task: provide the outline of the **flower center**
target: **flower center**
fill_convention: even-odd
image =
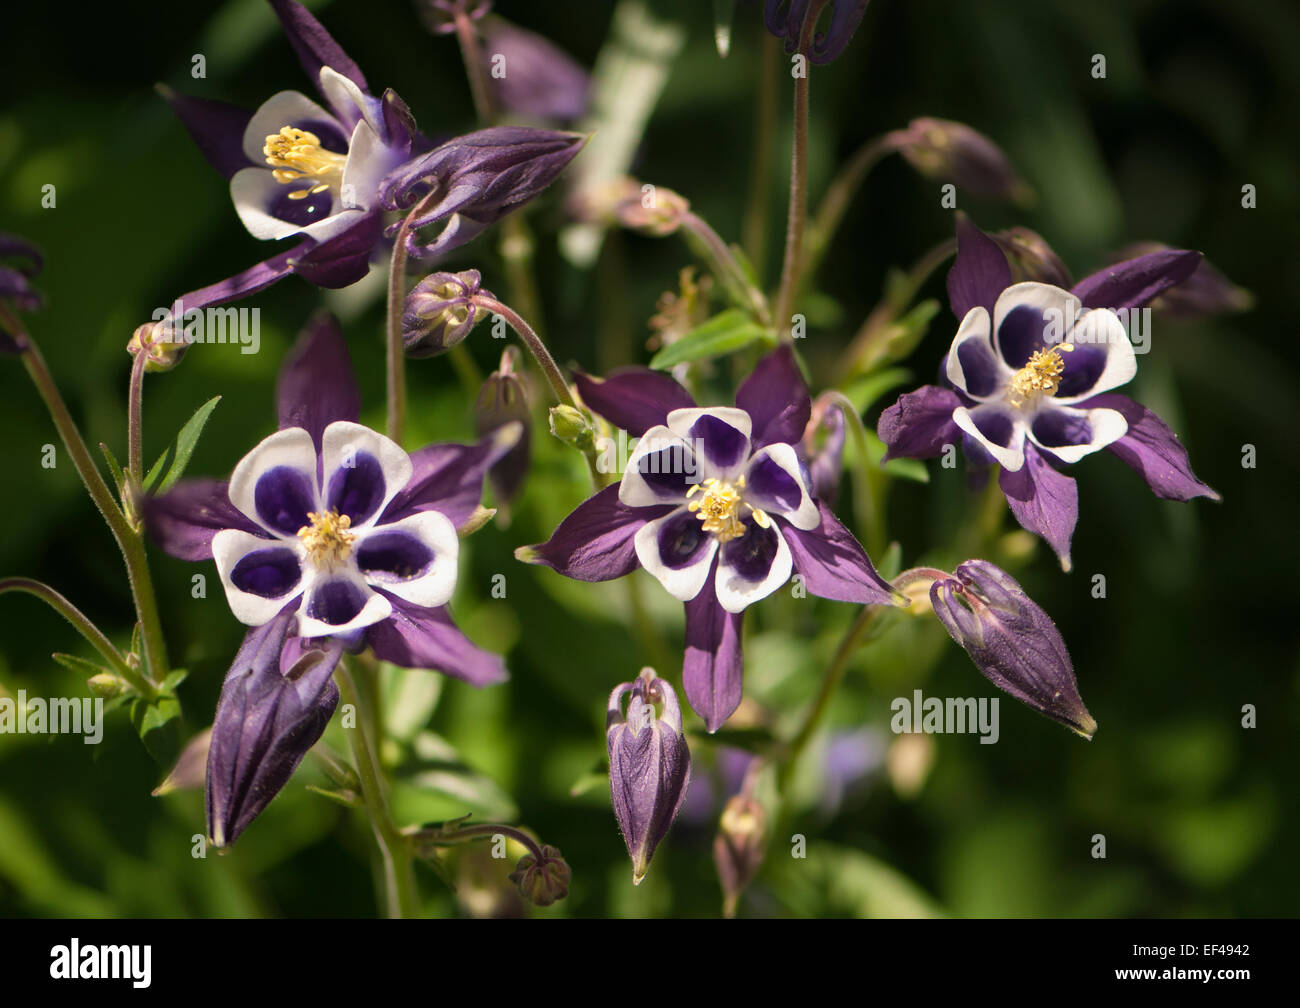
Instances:
[[[1041,395],[1054,396],[1059,386],[1064,369],[1064,362],[1060,354],[1075,349],[1071,344],[1064,343],[1050,349],[1035,351],[1024,366],[1012,377],[1008,389],[1008,399],[1012,405],[1018,408]]]
[[[312,524],[300,528],[297,533],[313,565],[319,570],[331,571],[338,567],[350,554],[356,534],[349,531],[351,519],[347,514],[341,515],[334,509],[318,513],[310,511],[307,516]]]
[[[715,478],[707,478],[702,483],[691,486],[687,493],[688,509],[700,518],[703,531],[713,534],[723,544],[744,534],[745,527],[741,519],[743,508],[751,513],[756,524],[765,529],[771,524],[768,516],[761,510],[744,501],[742,493],[745,487],[745,479],[742,474],[734,484]],[[701,495],[698,500],[693,499],[697,493]]]
[[[267,136],[263,151],[268,165],[276,169],[272,174],[276,181],[282,184],[291,184],[307,179],[310,184],[289,194],[290,199],[298,200],[329,189],[341,180],[347,156],[323,149],[319,138],[311,132],[285,125],[278,133]]]

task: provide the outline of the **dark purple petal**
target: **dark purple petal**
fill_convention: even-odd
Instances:
[[[692,709],[704,720],[707,729],[711,734],[721,727],[740,704],[743,690],[742,613],[728,613],[719,603],[713,588],[714,574],[712,570],[704,588],[693,600],[685,603],[686,625],[685,635],[686,643],[683,667],[683,685]]]
[[[619,486],[615,484],[603,489],[582,503],[562,522],[547,542],[517,551],[518,559],[548,566],[567,577],[588,582],[608,581],[628,574],[638,566],[634,543],[635,534],[645,523],[673,511],[673,506],[631,508],[618,499]]]
[[[336,627],[345,625],[359,614],[367,601],[366,592],[352,580],[337,578],[317,583],[307,592],[309,596],[304,611],[308,617]]]
[[[693,513],[684,509],[667,519],[659,526],[657,540],[659,556],[664,565],[673,570],[680,570],[694,565],[711,546],[712,536],[703,532],[699,518]]]
[[[388,505],[380,519],[379,524],[391,523],[418,511],[436,510],[444,514],[457,529],[466,523],[480,504],[486,471],[513,447],[520,432],[517,426],[507,426],[499,429],[473,445],[433,444],[410,454],[413,476]]]
[[[254,508],[265,527],[287,536],[295,536],[300,529],[310,524],[308,513],[315,510],[315,491],[311,481],[306,474],[297,469],[281,465],[271,469],[259,476],[254,488]]]
[[[584,404],[594,412],[635,437],[641,437],[649,428],[665,425],[668,413],[678,409],[695,407],[696,403],[689,393],[669,375],[639,367],[631,367],[614,371],[603,381],[578,372],[574,375],[574,381]]]
[[[207,760],[206,803],[208,831],[217,847],[231,845],[285,785],[308,750],[320,738],[338,702],[339,693],[331,678],[342,652],[342,642],[330,641],[323,650],[308,651],[287,670],[283,668],[295,616],[286,611],[264,626],[250,630],[225,680],[215,718]]]
[[[1078,404],[1081,409],[1109,408],[1120,412],[1128,422],[1128,430],[1124,437],[1105,448],[1140,474],[1147,482],[1156,496],[1165,499],[1184,501],[1203,496],[1217,501],[1222,499],[1218,493],[1195,477],[1190,467],[1188,453],[1174,432],[1155,414],[1126,396],[1107,392]]]
[[[684,500],[690,487],[700,480],[698,463],[686,445],[674,444],[660,450],[650,452],[638,458],[636,463],[637,471],[650,489],[666,503],[679,503]]]
[[[244,298],[274,284],[292,272],[294,261],[302,256],[313,244],[310,240],[300,244],[225,280],[183,295],[175,301],[170,310],[172,319],[184,323],[184,315],[196,310],[221,305]]]
[[[866,552],[850,531],[843,525],[823,502],[818,502],[822,522],[816,529],[800,530],[783,522],[779,523],[781,533],[792,552],[794,569],[802,578],[808,593],[827,599],[863,604],[894,605],[896,596],[892,588],[876,571]]]
[[[1145,255],[1110,266],[1081,280],[1072,291],[1085,308],[1129,309],[1144,306],[1163,292],[1186,279],[1195,271],[1201,260],[1200,252],[1170,249]]]
[[[1031,428],[1034,438],[1042,445],[1048,448],[1086,444],[1091,441],[1093,436],[1092,428],[1086,416],[1045,406],[1039,409],[1031,423]]]
[[[252,114],[247,110],[225,102],[182,95],[163,85],[158,85],[157,89],[179,118],[200,151],[216,170],[229,180],[238,170],[254,165],[243,151],[243,136]]]
[[[948,276],[947,283],[950,304],[955,315],[960,321],[973,307],[985,307],[992,320],[994,306],[998,297],[1011,283],[1011,274],[1006,258],[995,241],[978,229],[965,214],[958,213],[956,225],[958,248],[956,260]]]
[[[302,575],[301,566],[295,552],[287,547],[277,546],[251,551],[240,559],[231,570],[230,578],[235,587],[242,591],[265,598],[277,598],[285,594],[299,583]]]
[[[1024,466],[1014,473],[1003,468],[999,475],[999,484],[1016,519],[1027,530],[1043,538],[1056,553],[1064,570],[1070,570],[1070,543],[1077,519],[1078,505],[1077,485],[1074,479],[1057,471],[1033,445],[1026,441]]]
[[[744,433],[729,423],[713,415],[706,414],[697,418],[692,425],[688,439],[696,449],[702,460],[715,470],[730,469],[747,457],[749,444]]]
[[[784,346],[761,359],[736,392],[736,405],[750,415],[752,422],[751,441],[755,450],[772,443],[797,443],[805,432],[811,413],[811,404],[808,388],[799,370],[791,348]]]
[[[965,192],[986,197],[1024,201],[1031,193],[1005,154],[990,138],[961,122],[925,117],[911,121],[906,129],[891,132],[886,138],[918,172],[927,177],[953,183]]]
[[[434,560],[434,551],[417,537],[406,532],[377,530],[368,535],[356,549],[355,556],[358,568],[370,581],[389,582],[399,582],[420,576]]]
[[[385,496],[386,486],[382,466],[375,456],[367,452],[359,452],[354,457],[352,466],[340,466],[330,477],[327,492],[326,507],[350,518],[353,527],[362,524],[377,511]]]
[[[789,473],[770,456],[763,456],[751,465],[746,475],[746,499],[764,510],[782,512],[798,509],[803,497],[801,486]]]
[[[1003,319],[995,335],[995,341],[1003,359],[1010,368],[1017,369],[1023,368],[1033,353],[1046,348],[1045,334],[1048,326],[1048,321],[1043,311],[1035,306],[1021,304],[1011,309]],[[1073,353],[1064,353],[1063,357],[1073,356]]]
[[[369,89],[360,70],[319,22],[300,4],[291,0],[269,0],[282,24],[287,37],[294,49],[306,75],[315,85],[319,86],[321,68],[327,66],[351,80],[365,93]],[[355,110],[333,109],[350,127],[355,124],[357,114]]]
[[[720,545],[720,563],[726,564],[743,580],[755,584],[764,581],[772,571],[773,564],[779,551],[779,534],[775,525],[770,524],[765,528],[752,521],[748,521],[743,534]]]
[[[329,289],[340,289],[357,282],[366,276],[369,271],[371,258],[380,240],[383,219],[378,213],[359,215],[357,223],[340,234],[304,252],[292,261],[292,271],[313,285]]]
[[[360,392],[347,347],[336,318],[329,313],[319,312],[311,318],[282,365],[277,384],[277,401],[280,429],[301,427],[311,434],[319,452],[324,428],[336,421],[358,421],[360,413]]]
[[[997,358],[989,342],[984,338],[964,340],[958,348],[957,352],[965,382],[966,390],[970,395],[984,398],[992,395],[1000,387],[1001,375]]]
[[[887,447],[885,461],[894,458],[930,458],[941,454],[947,444],[956,444],[962,433],[951,418],[953,413],[963,402],[953,390],[931,385],[904,395],[897,402],[882,413],[878,426],[878,435]]]
[[[505,681],[508,677],[502,657],[478,648],[454,625],[447,607],[423,608],[381,591],[393,606],[392,616],[366,629],[366,638],[378,659],[406,668],[431,669],[480,687]]]
[[[811,419],[804,436],[801,457],[806,457],[813,497],[823,500],[833,507],[838,498],[843,467],[843,454],[847,433],[847,425],[843,410],[837,405],[833,403],[826,406],[819,422]],[[825,433],[818,448],[818,434]]]
[[[145,496],[141,503],[146,528],[156,545],[170,555],[189,562],[212,559],[211,541],[216,533],[224,529],[237,529],[256,535],[265,535],[264,531],[230,503],[227,481],[203,479],[180,480],[171,490],[160,496]]]

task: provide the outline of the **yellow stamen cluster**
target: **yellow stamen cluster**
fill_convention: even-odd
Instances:
[[[349,531],[351,519],[347,514],[341,515],[335,510],[320,512],[308,512],[310,524],[299,529],[297,535],[301,540],[312,563],[318,570],[332,570],[339,566],[349,555],[356,537],[355,533]]]
[[[1046,350],[1035,351],[1024,366],[1011,379],[1008,389],[1008,399],[1012,405],[1018,408],[1040,395],[1054,396],[1059,386],[1064,369],[1064,362],[1059,353],[1074,350],[1072,345],[1064,343]]]
[[[304,179],[313,180],[312,184],[288,194],[290,199],[299,200],[329,189],[341,180],[346,156],[322,149],[320,139],[312,132],[285,125],[277,134],[267,136],[263,151],[268,165],[275,169],[272,174],[276,181],[282,184],[292,184]]]
[[[742,474],[734,485],[716,478],[707,478],[700,484],[693,485],[687,492],[688,509],[700,518],[703,531],[713,534],[720,542],[725,543],[744,534],[745,528],[741,518],[741,508],[748,509],[758,527],[767,528],[770,523],[769,517],[761,510],[745,502],[741,493],[745,486],[745,479]],[[693,499],[697,493],[702,494],[698,500]]]

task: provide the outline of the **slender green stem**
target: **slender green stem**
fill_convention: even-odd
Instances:
[[[820,397],[839,407],[853,437],[857,464],[850,470],[854,488],[855,513],[859,524],[863,529],[869,555],[877,556],[885,547],[885,531],[883,519],[883,501],[880,494],[883,472],[871,464],[867,434],[860,415],[852,402],[838,390],[829,390]]]
[[[138,489],[143,487],[142,409],[143,383],[147,358],[147,348],[142,344],[133,361],[130,375],[128,397],[128,465],[127,470],[130,486]]]
[[[427,845],[444,846],[483,837],[491,837],[499,834],[515,839],[529,850],[539,864],[545,859],[539,842],[523,830],[508,825],[487,823],[462,826],[450,831],[444,836],[424,838],[423,842]]]
[[[724,285],[734,289],[748,300],[751,314],[763,327],[771,326],[772,319],[767,301],[761,291],[755,289],[732,251],[712,227],[702,218],[690,210],[681,215],[681,224],[702,243],[711,261],[710,268]]]
[[[0,594],[13,591],[25,592],[44,601],[72,625],[101,656],[119,676],[140,690],[148,688],[137,670],[130,667],[118,650],[96,626],[62,594],[44,583],[29,578],[13,577],[0,579]]]
[[[474,297],[474,303],[487,312],[499,315],[506,321],[520,338],[544,374],[558,403],[577,408],[577,403],[562,373],[542,340],[524,318],[508,306],[483,292]]]
[[[463,12],[457,12],[455,19],[456,34],[470,87],[472,98],[479,120],[485,123],[493,121],[494,116],[494,108],[487,76],[473,23],[469,16]]]
[[[366,728],[367,718],[362,708],[361,698],[345,658],[338,665],[335,675],[343,701],[354,708],[354,727],[349,730],[349,740],[361,788],[362,796],[375,835],[383,866],[388,916],[394,918],[410,918],[419,915],[419,903],[415,883],[413,859],[409,842],[393,824],[388,807],[385,786],[373,745]]]
[[[402,317],[406,293],[405,279],[408,256],[408,241],[414,221],[430,202],[439,196],[440,190],[436,186],[417,203],[402,221],[395,239],[391,257],[387,301],[386,377],[387,385],[387,434],[390,439],[400,444],[404,433],[406,400],[405,359],[402,335]]]
[[[764,275],[764,263],[767,249],[769,193],[771,182],[772,149],[777,111],[777,90],[778,71],[776,63],[779,43],[776,36],[763,32],[764,40],[758,63],[758,101],[756,106],[754,151],[747,204],[742,227],[742,245],[759,276]]]

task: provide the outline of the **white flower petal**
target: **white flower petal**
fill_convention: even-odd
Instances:
[[[685,440],[663,425],[648,429],[638,440],[625,468],[619,487],[619,501],[628,506],[635,507],[682,503],[690,486],[698,483],[703,478],[691,449]],[[643,473],[641,462],[648,458]]]
[[[728,560],[728,547],[735,547],[745,540],[737,539],[723,546],[716,576],[715,585],[718,601],[727,612],[740,613],[749,605],[775,592],[790,579],[793,569],[792,553],[779,529],[774,525],[762,533],[769,533],[775,538],[776,550],[767,573],[761,580],[751,581],[741,574]]]
[[[684,408],[671,411],[666,418],[668,428],[691,445],[703,478],[715,478],[731,482],[744,471],[750,452],[749,440],[752,433],[752,420],[746,411],[733,407],[715,407],[711,408]]]
[[[360,424],[348,421],[335,421],[326,427],[322,437],[322,455],[324,478],[322,500],[327,508],[337,506],[336,489],[350,469],[360,476],[371,476],[373,463],[378,463],[378,472],[373,475],[382,477],[382,495],[361,513],[353,515],[353,528],[363,528],[374,523],[394,496],[407,485],[413,474],[413,466],[406,451],[390,439]]]
[[[1003,404],[990,403],[970,409],[962,406],[953,411],[953,419],[959,428],[981,443],[1004,469],[1017,472],[1024,464],[1024,444],[1026,421],[1019,412]],[[1006,421],[1009,432],[1006,444],[1001,444],[984,434],[977,421],[988,427],[1000,417]]]
[[[451,598],[457,583],[459,538],[450,520],[439,512],[430,510],[415,513],[399,521],[369,528],[354,543],[353,556],[362,574],[370,584],[419,606],[434,607],[446,604]],[[427,563],[412,576],[403,576],[399,566],[414,553],[416,561],[424,561],[420,547],[427,551]],[[373,561],[381,561],[383,566],[367,568],[367,558]]]
[[[692,524],[698,529],[699,523],[695,516],[684,507],[648,523],[635,534],[634,547],[641,565],[658,580],[673,597],[680,601],[689,601],[697,596],[707,579],[713,557],[718,547],[717,538],[699,529],[697,539],[691,532]],[[689,539],[680,540],[685,548],[680,552],[683,557],[689,556],[689,561],[680,565],[670,562],[671,558],[666,559],[660,533],[667,525],[667,530],[691,535]]]
[[[746,473],[745,501],[767,512],[780,515],[798,529],[807,530],[818,527],[821,520],[820,512],[810,493],[795,449],[790,444],[776,443],[762,449],[751,457]],[[788,483],[780,478],[782,473],[789,479]]]
[[[294,542],[297,529],[291,529],[286,521],[276,525],[273,515],[258,514],[257,501],[259,481],[273,470],[284,467],[297,474],[298,480],[288,473],[286,482],[300,483],[305,480],[306,493],[310,500],[309,511],[321,511],[316,472],[317,460],[315,447],[311,435],[303,428],[289,428],[272,434],[261,442],[238,463],[230,478],[228,494],[232,504],[249,518],[278,537]],[[268,491],[269,485],[263,486],[263,495]]]
[[[1033,442],[1065,463],[1074,463],[1122,438],[1128,431],[1127,419],[1120,412],[1107,408],[1085,410],[1064,406],[1048,406],[1044,405],[1030,422],[1026,433]],[[1066,424],[1075,423],[1079,428],[1078,436],[1087,436],[1076,444],[1053,445],[1046,442],[1069,436],[1061,433]],[[1054,421],[1056,436],[1047,438],[1043,423]],[[1039,426],[1039,432],[1035,433],[1035,426]]]
[[[1067,342],[1076,348],[1072,351],[1062,351],[1061,355],[1066,368],[1056,400],[1065,404],[1075,403],[1126,384],[1136,375],[1137,365],[1135,353],[1125,328],[1115,312],[1108,309],[1093,309],[1083,314],[1067,337]],[[1085,387],[1072,388],[1071,374],[1078,371],[1083,362],[1083,355],[1088,355],[1088,373],[1096,375]],[[1104,363],[1098,368],[1095,357],[1104,353]]]
[[[270,540],[236,529],[225,529],[216,533],[212,541],[212,552],[229,606],[236,619],[249,626],[261,626],[275,617],[288,602],[303,593],[307,579],[301,548],[296,550],[279,540]],[[273,597],[267,597],[242,590],[234,584],[231,575],[237,564],[251,554],[272,550],[296,553],[300,567],[300,577],[284,592]]]
[[[946,359],[946,374],[950,382],[971,398],[981,401],[999,396],[1014,373],[993,347],[989,313],[984,307],[976,306],[969,310],[960,325]],[[983,365],[983,370],[968,375],[962,360],[962,348],[967,344],[971,344],[965,351],[968,363],[976,361]]]
[[[329,574],[318,573],[307,587],[299,615],[299,636],[312,637],[346,634],[380,622],[392,614],[392,605],[388,599],[371,588],[356,570],[343,569]],[[351,594],[351,599],[361,603],[353,616],[345,622],[331,623],[321,618],[329,611],[332,593]],[[349,604],[346,609],[351,610],[354,606]]]

